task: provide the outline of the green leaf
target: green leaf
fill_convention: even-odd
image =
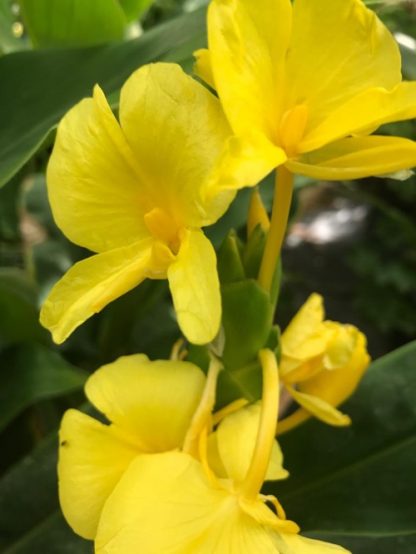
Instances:
[[[122,8],[129,22],[138,19],[150,6],[153,2],[153,0],[119,0]]]
[[[245,274],[242,262],[241,255],[242,244],[234,230],[231,230],[224,240],[218,252],[218,272],[220,281],[223,285],[228,283],[232,283],[237,281],[241,281],[245,279]]]
[[[61,0],[20,0],[21,9],[24,22],[34,45],[40,47],[89,46],[122,39],[127,22],[125,15],[117,0]]]
[[[37,293],[35,286],[28,278],[24,272],[17,269],[0,269],[0,349],[10,345],[29,340],[45,340],[47,335],[38,322]]]
[[[40,345],[34,343],[21,345],[2,354],[1,358],[2,376],[2,384],[0,388],[0,431],[23,410],[38,401],[59,396],[81,389],[86,381],[87,373],[73,366],[63,359],[59,354]]]
[[[336,535],[357,539],[361,537],[374,538],[402,537],[416,534],[415,508],[416,482],[414,475],[416,451],[416,341],[378,360],[372,364],[358,391],[342,409],[352,417],[353,426],[343,429],[335,429],[314,420],[279,438],[285,457],[285,465],[291,475],[287,481],[266,487],[278,495],[290,518],[298,522],[304,531],[320,537]],[[415,550],[407,549],[409,554]]]
[[[92,554],[92,543],[82,540],[73,533],[66,524],[60,512],[58,503],[56,470],[57,458],[57,435],[53,434],[42,442],[34,451],[11,469],[0,479],[0,549],[3,554]]]
[[[66,50],[44,50],[11,54],[0,58],[0,186],[6,183],[39,148],[67,110],[85,96],[89,96],[95,83],[99,83],[107,94],[117,91],[131,73],[141,65],[159,60],[165,60],[188,63],[194,50],[205,44],[205,10],[201,9],[156,27],[139,38],[128,42],[86,49]]]

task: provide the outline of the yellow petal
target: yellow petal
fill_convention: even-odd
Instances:
[[[215,85],[228,119],[235,134],[242,136],[249,134],[254,130],[263,134],[269,141],[275,142],[283,94],[282,79],[284,68],[284,62],[291,32],[291,2],[287,0],[260,0],[256,2],[249,0],[215,0],[209,5],[208,18],[208,40]]]
[[[336,369],[329,370],[321,372],[313,378],[299,384],[300,390],[310,395],[318,396],[326,402],[334,406],[338,406],[353,394],[361,380],[369,364],[370,360],[366,346],[366,339],[363,333],[353,326],[349,325],[344,327],[349,341],[353,342],[353,348],[349,344],[350,354],[347,361],[344,357],[344,364]]]
[[[401,64],[398,46],[394,38],[373,12],[365,7],[361,0],[296,0],[294,4],[293,17],[293,33],[287,60],[287,105],[291,107],[301,104],[306,104],[310,115],[308,127],[311,129],[324,120],[331,112],[357,94],[369,88],[380,87],[391,89],[401,81]]]
[[[291,534],[278,532],[266,524],[259,523],[242,509],[237,497],[222,489],[211,487],[206,479],[201,466],[195,459],[183,453],[174,452],[149,456],[140,456],[131,465],[105,505],[100,522],[95,545],[96,554],[136,554],[141,551],[150,554],[274,554],[325,554],[338,551],[325,543],[310,540],[298,541]],[[261,508],[273,516],[272,512],[262,504]],[[251,512],[257,503],[251,503]],[[346,552],[339,547],[338,552]]]
[[[86,393],[91,403],[111,421],[115,426],[133,437],[143,452],[160,452],[181,447],[186,433],[201,396],[205,380],[203,372],[196,366],[188,362],[172,361],[149,361],[144,355],[133,355],[120,358],[116,361],[101,368],[90,377],[86,385]]]
[[[406,120],[416,117],[416,82],[402,82],[391,91],[381,88],[369,89],[355,96],[330,113],[316,128],[311,129],[310,133],[305,136],[298,150],[304,152],[315,150],[331,142],[350,135],[363,133],[368,129],[375,130],[381,125],[389,122]]]
[[[40,316],[40,320],[43,326],[50,330],[56,343],[61,343],[80,325],[94,314],[99,312],[109,303],[135,287],[144,279],[152,268],[151,263],[151,240],[147,239],[138,243],[93,256],[75,264],[56,284],[43,304]]]
[[[208,461],[210,466],[217,475],[222,478],[230,478],[238,483],[243,482],[247,474],[253,454],[256,442],[260,420],[261,405],[259,403],[242,409],[225,417],[219,425],[216,431],[209,436],[208,443]],[[265,480],[277,480],[286,478],[289,474],[283,467],[283,455],[276,440],[273,446],[272,454]]]
[[[60,504],[66,520],[76,533],[87,539],[94,539],[102,509],[108,497],[133,459],[137,456],[138,451],[136,447],[123,439],[112,426],[105,425],[86,415],[75,410],[68,410],[64,416],[60,431],[60,444],[58,470]]]
[[[317,418],[328,424],[336,426],[346,426],[351,424],[351,420],[348,415],[343,414],[328,403],[317,396],[315,396],[301,392],[292,387],[287,387],[289,392],[299,405],[300,405]]]
[[[189,341],[195,344],[205,344],[214,339],[219,330],[221,315],[221,301],[219,283],[216,264],[216,256],[214,248],[202,232],[197,230],[189,230],[184,233],[179,252],[175,260],[168,269],[168,279],[180,328]]]
[[[316,179],[333,180],[352,180],[372,176],[378,176],[393,173],[405,169],[416,167],[416,143],[410,140],[396,137],[380,136],[368,136],[342,139],[318,150],[302,156],[296,160],[291,160],[287,165],[292,172],[312,177]]]
[[[324,315],[323,300],[321,296],[314,292],[308,299],[291,321],[283,333],[281,338],[282,356],[279,370],[282,377],[287,382],[295,382],[312,374],[319,369],[320,361],[321,357],[326,351],[328,343],[332,338],[334,331],[323,324]]]
[[[237,190],[244,187],[256,185],[275,168],[286,162],[287,158],[286,154],[283,149],[274,145],[262,134],[253,130],[245,135],[230,137],[225,146],[219,164],[214,170],[206,188],[206,198],[212,202],[221,190]]]
[[[213,223],[225,212],[234,197],[233,191],[223,191],[217,194],[212,204],[207,204],[203,197],[203,191],[210,176],[221,156],[225,143],[231,132],[218,99],[199,83],[185,74],[177,64],[158,63],[142,67],[131,76],[122,88],[120,100],[120,119],[122,128],[139,163],[147,184],[147,192],[154,205],[163,210],[181,226],[201,226]]]
[[[195,62],[194,67],[194,71],[196,75],[212,88],[215,89],[214,77],[212,72],[212,68],[209,50],[207,49],[200,49],[194,52]]]
[[[137,241],[148,235],[143,223],[142,216],[144,208],[143,185],[135,169],[134,157],[108,104],[101,89],[97,86],[94,90],[94,97],[83,100],[68,112],[60,123],[54,148],[49,163],[47,171],[48,194],[54,217],[58,226],[71,241],[96,252],[100,252],[128,245]]]

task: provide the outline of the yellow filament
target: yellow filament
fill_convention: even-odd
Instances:
[[[275,189],[271,223],[261,264],[258,280],[260,284],[267,292],[271,292],[272,282],[281,250],[287,226],[292,198],[293,192],[293,174],[287,170],[285,166],[281,166],[276,173]]]
[[[185,358],[187,354],[187,350],[183,348],[185,344],[185,340],[183,338],[179,338],[173,345],[171,350],[170,359],[170,360],[177,361],[181,361]]]
[[[272,448],[274,443],[276,423],[278,417],[279,401],[279,379],[278,368],[275,355],[270,349],[264,349],[259,352],[259,357],[263,373],[263,381],[262,402],[260,420],[256,443],[250,466],[248,472],[240,490],[243,497],[246,501],[255,501],[257,498],[265,479],[271,456]]]
[[[219,373],[223,367],[217,358],[212,357],[208,372],[206,383],[200,402],[196,410],[185,438],[183,447],[183,451],[195,456],[197,455],[200,436],[203,431],[208,425],[211,419],[211,414],[215,405],[217,381]]]
[[[223,419],[227,416],[234,413],[247,405],[249,402],[247,399],[241,398],[232,402],[220,410],[216,412],[213,416],[213,425],[217,425]]]
[[[211,484],[215,487],[219,487],[220,485],[218,480],[216,476],[210,467],[208,461],[207,450],[208,430],[208,426],[205,426],[201,432],[199,436],[198,447],[199,459],[206,475]]]

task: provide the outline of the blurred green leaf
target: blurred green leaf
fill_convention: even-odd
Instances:
[[[34,46],[43,47],[89,46],[122,39],[127,22],[125,15],[117,0],[57,0],[19,0],[24,21]]]
[[[12,13],[12,0],[0,0],[0,52],[6,53],[21,49],[23,46],[23,41],[14,36],[13,31],[13,24],[15,23],[15,19]]]
[[[44,50],[11,54],[0,58],[0,186],[6,183],[27,160],[35,153],[66,111],[83,97],[90,95],[95,83],[99,83],[107,94],[117,91],[130,74],[141,65],[158,60],[168,60],[182,63],[190,60],[194,50],[205,44],[205,10],[199,10],[171,21],[147,32],[139,38],[125,43],[75,50]]]
[[[91,543],[83,540],[76,536],[66,524],[59,510],[58,503],[56,470],[57,458],[57,435],[53,434],[42,442],[40,446],[3,476],[0,480],[0,549],[3,554],[88,554],[92,553]]]
[[[2,384],[0,391],[0,430],[4,429],[7,424],[23,410],[38,401],[63,395],[81,389],[87,377],[87,373],[73,366],[63,359],[59,354],[40,345],[34,344],[23,344],[5,352],[1,356],[2,374],[1,372]]]
[[[153,2],[153,0],[119,0],[122,8],[123,9],[128,21],[133,21],[139,19],[142,14],[146,11]]]
[[[320,536],[338,535],[353,538],[395,538],[416,533],[415,507],[416,483],[414,476],[416,452],[416,341],[382,358],[373,363],[358,391],[342,409],[352,417],[353,426],[343,429],[333,429],[314,420],[279,438],[285,457],[285,465],[291,475],[287,481],[266,487],[278,495],[288,513],[288,517],[297,521],[305,532]],[[415,552],[410,547],[403,551],[409,554]],[[361,552],[358,547],[354,552]]]
[[[38,320],[37,293],[35,285],[28,278],[24,272],[17,269],[0,269],[0,349],[10,345],[29,340],[45,340],[46,334],[40,325]]]

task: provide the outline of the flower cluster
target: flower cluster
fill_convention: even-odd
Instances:
[[[222,317],[223,291],[215,250],[202,229],[215,223],[227,210],[239,188],[256,186],[267,174],[278,167],[272,216],[270,222],[257,190],[253,189],[248,225],[249,237],[259,236],[249,274],[239,269],[237,279],[259,287],[272,316],[276,301],[276,271],[288,219],[295,173],[321,179],[342,180],[395,172],[416,166],[416,144],[408,139],[371,134],[383,124],[416,116],[416,83],[401,82],[399,50],[391,34],[361,0],[212,0],[208,10],[208,48],[196,52],[196,71],[205,85],[187,75],[176,64],[158,63],[139,68],[121,89],[118,119],[113,114],[102,90],[96,85],[93,97],[82,100],[61,121],[47,173],[49,199],[56,223],[69,239],[95,253],[72,267],[55,286],[42,306],[41,321],[58,344],[64,341],[79,325],[146,279],[168,279],[178,324],[187,342],[204,353],[210,364],[197,366],[187,350],[175,351],[171,360],[150,361],[144,354],[123,357],[97,370],[86,383],[86,396],[104,418],[103,422],[73,409],[65,414],[60,432],[59,491],[63,513],[76,534],[94,541],[97,554],[226,553],[326,554],[346,551],[341,547],[300,537],[298,524],[288,520],[277,498],[261,494],[264,481],[288,478],[276,434],[287,432],[312,416],[332,426],[346,426],[352,420],[337,408],[355,391],[369,363],[365,336],[355,327],[325,320],[322,297],[313,293],[279,338],[271,317],[264,316],[264,340],[248,361],[262,380],[262,394],[255,400],[235,396],[230,403],[219,404],[217,391],[227,383],[217,377],[230,371],[229,340]],[[278,423],[280,394],[290,395],[298,407]],[[237,324],[232,337],[240,336]],[[256,300],[242,296],[242,303]]]

